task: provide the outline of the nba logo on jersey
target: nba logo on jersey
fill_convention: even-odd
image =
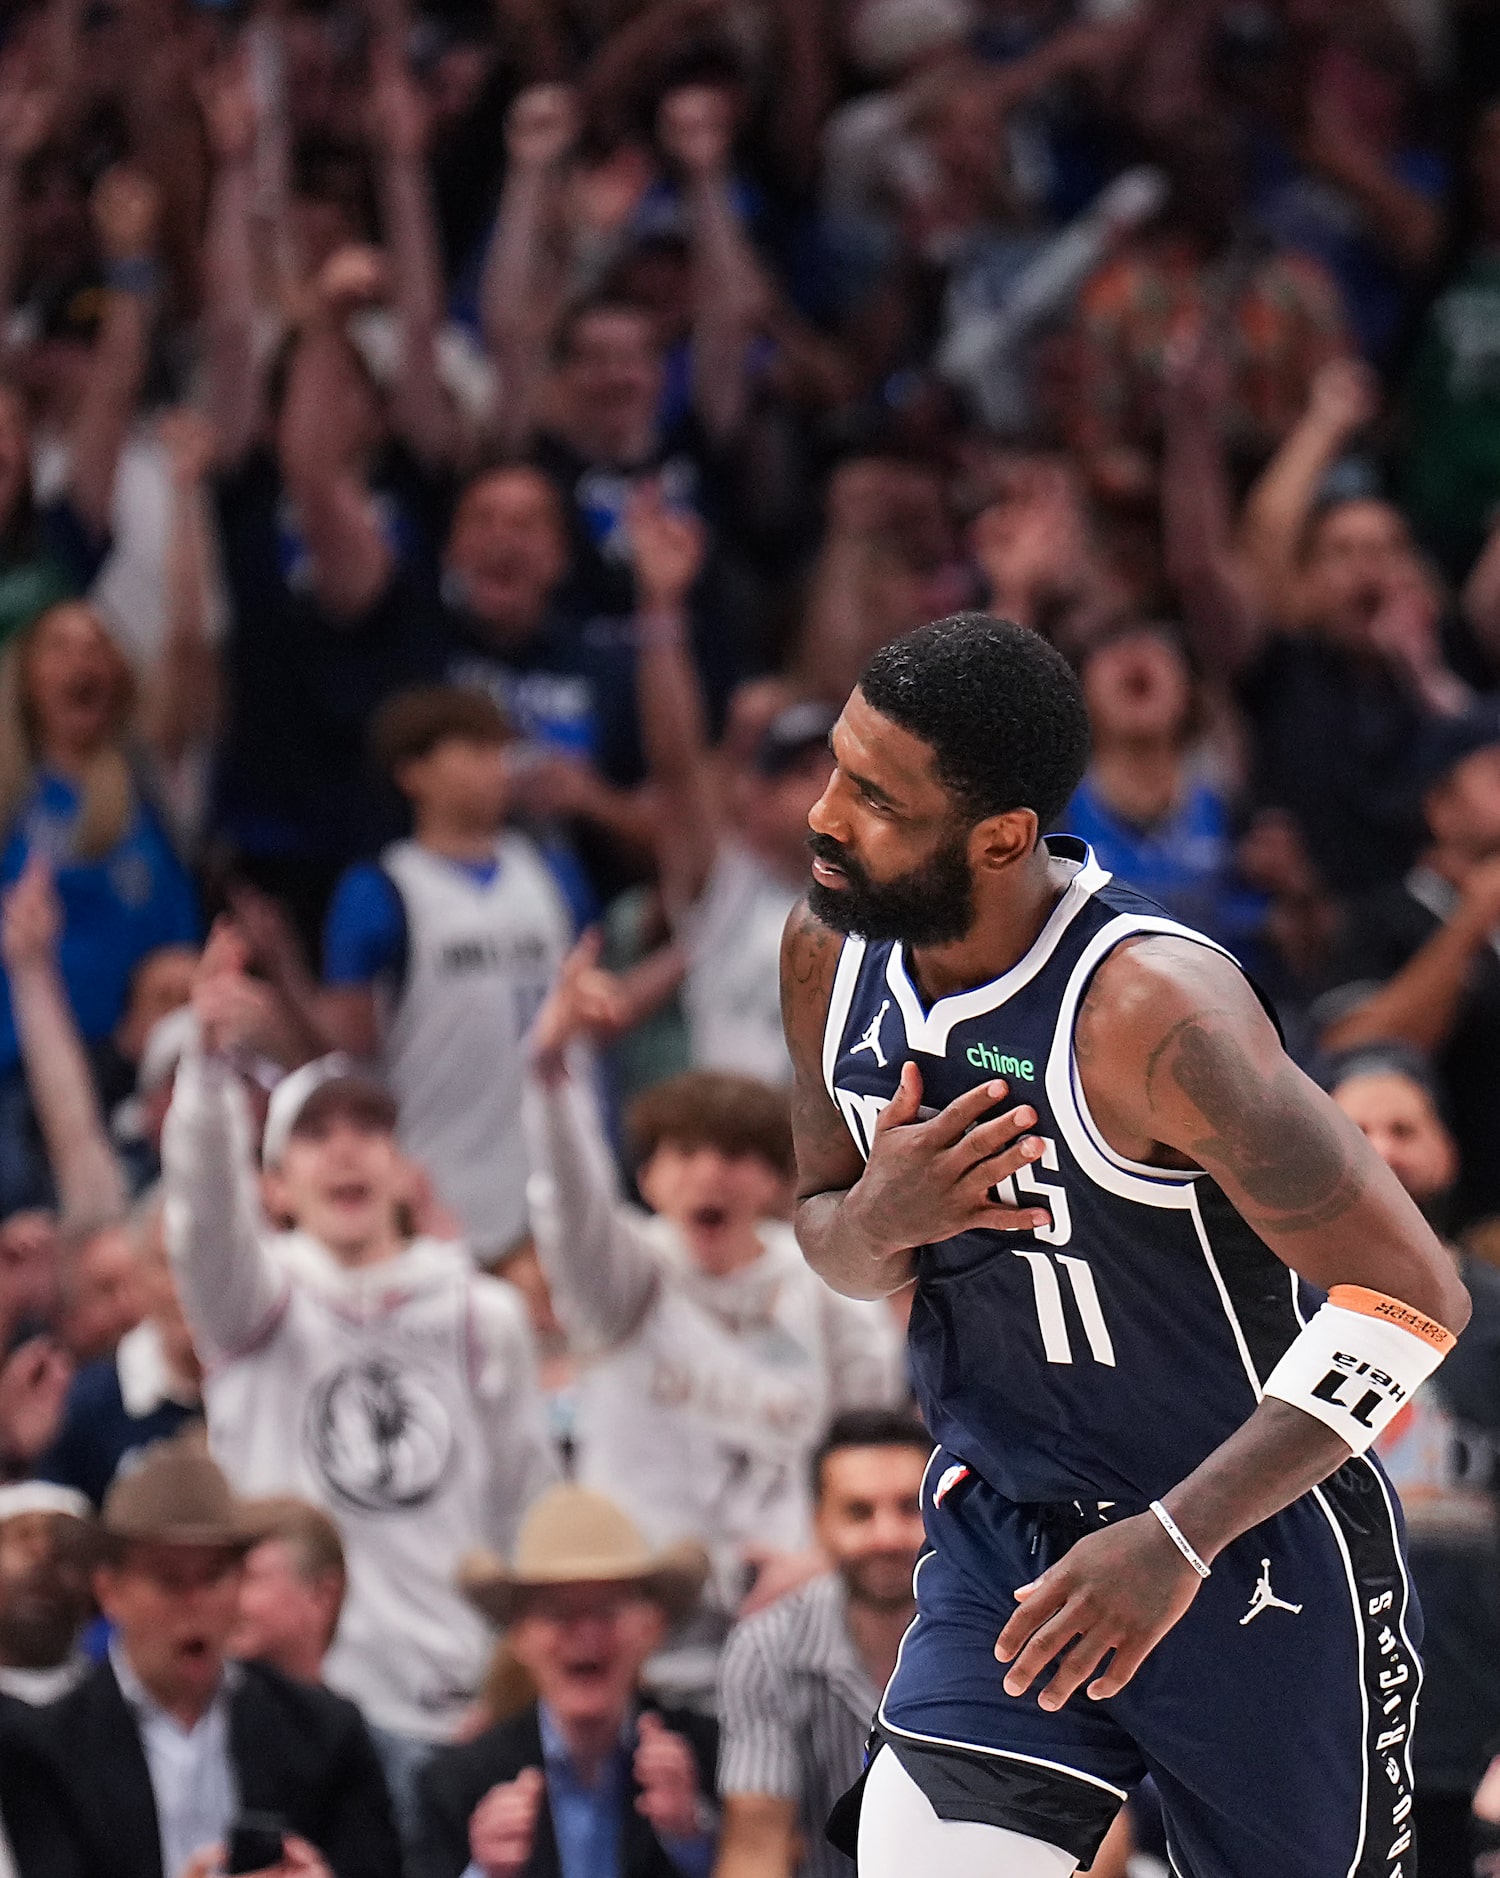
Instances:
[[[945,1469],[938,1482],[933,1494],[933,1507],[941,1507],[950,1492],[971,1474],[971,1469],[959,1462]]]

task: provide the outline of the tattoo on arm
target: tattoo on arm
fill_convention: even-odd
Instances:
[[[781,969],[781,1005],[788,1046],[800,1069],[815,1056],[820,1060],[822,1024],[826,1016],[842,940],[819,922],[803,902],[792,912],[783,941]],[[818,1050],[809,1050],[815,1041]]]
[[[1289,1060],[1280,1061],[1268,1072],[1257,1065],[1232,1030],[1209,1011],[1184,1018],[1170,1028],[1149,1056],[1146,1073],[1147,1100],[1156,1108],[1161,1078],[1167,1075],[1211,1132],[1185,1145],[1207,1169],[1223,1168],[1257,1209],[1258,1219],[1279,1232],[1299,1232],[1324,1227],[1356,1206],[1364,1191],[1363,1173],[1335,1121],[1302,1098],[1302,1080]]]

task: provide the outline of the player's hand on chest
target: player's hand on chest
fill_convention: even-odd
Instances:
[[[1014,1180],[1046,1156],[1046,1144],[1033,1132],[1039,1117],[1029,1102],[1014,1103],[1005,1082],[983,1078],[935,1113],[924,1112],[922,1073],[915,1061],[903,1066],[896,1091],[875,1124],[867,1166],[850,1200],[857,1205],[863,1233],[878,1247],[894,1255],[978,1229],[1031,1231],[1051,1227],[1051,1216],[1047,1209],[1018,1202]]]

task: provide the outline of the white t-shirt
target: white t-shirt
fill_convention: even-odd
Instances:
[[[809,1457],[833,1415],[847,1408],[896,1403],[904,1392],[900,1334],[884,1303],[850,1300],[832,1291],[804,1261],[789,1225],[769,1219],[759,1229],[764,1252],[753,1263],[725,1276],[708,1275],[693,1262],[675,1227],[622,1201],[592,1104],[574,1082],[552,1089],[527,1086],[527,1125],[533,1160],[532,1209],[537,1246],[560,1320],[584,1361],[576,1399],[579,1478],[623,1504],[654,1544],[690,1537],[709,1548],[720,1606],[731,1611],[740,1599],[740,1558],[747,1547],[797,1551],[811,1543]]]
[[[185,1310],[207,1367],[204,1395],[211,1447],[238,1493],[290,1493],[322,1506],[338,1523],[348,1562],[348,1595],[326,1678],[380,1727],[427,1739],[445,1739],[479,1687],[489,1651],[489,1630],[453,1584],[462,1555],[481,1546],[508,1553],[525,1507],[556,1475],[524,1307],[513,1287],[475,1273],[464,1247],[420,1238],[397,1256],[364,1269],[347,1270],[306,1233],[271,1233],[260,1213],[242,1093],[223,1063],[193,1054],[180,1067],[163,1139],[167,1237]]]

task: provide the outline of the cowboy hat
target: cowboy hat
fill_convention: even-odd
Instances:
[[[115,1482],[104,1501],[101,1531],[108,1539],[192,1546],[210,1546],[249,1550],[261,1536],[200,1439],[179,1437],[153,1445],[135,1469]]]
[[[630,1517],[607,1498],[576,1485],[560,1484],[541,1494],[522,1523],[511,1567],[492,1553],[471,1553],[459,1566],[458,1583],[465,1596],[491,1620],[503,1626],[514,1617],[519,1595],[528,1590],[562,1585],[603,1583],[635,1585],[674,1621],[690,1611],[707,1577],[710,1561],[702,1546],[687,1540],[652,1552]]]

